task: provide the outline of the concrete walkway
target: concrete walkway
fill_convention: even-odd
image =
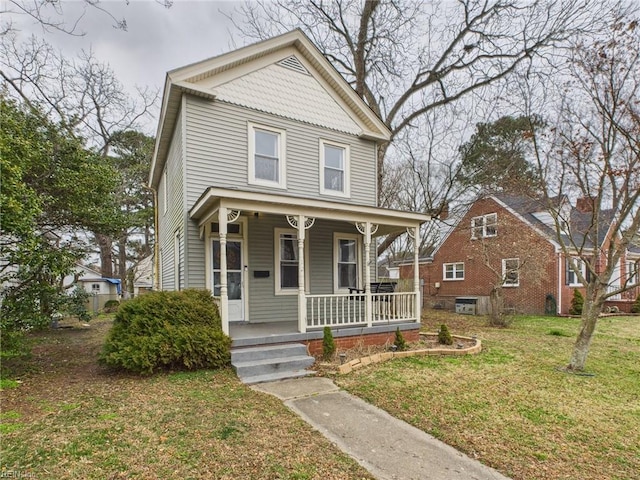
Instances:
[[[339,389],[329,378],[308,377],[254,385],[252,388],[275,396],[283,400],[285,404],[380,480],[393,479],[440,480],[510,480],[505,476],[456,450],[431,436],[348,393]]]

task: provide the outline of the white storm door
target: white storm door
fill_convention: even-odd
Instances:
[[[226,246],[227,254],[227,273],[228,311],[229,321],[244,321],[244,286],[242,252],[242,240],[227,240]],[[213,240],[213,289],[214,296],[220,297],[220,244],[219,240]]]

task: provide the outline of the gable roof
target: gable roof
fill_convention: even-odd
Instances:
[[[591,249],[603,244],[615,218],[615,211],[611,209],[601,210],[597,217],[597,225],[593,225],[594,217],[592,212],[583,212],[570,205],[566,196],[551,197],[548,201],[553,208],[561,209],[564,203],[569,209],[568,222],[569,232],[563,232],[561,239],[563,243],[569,247],[573,245],[584,248]],[[517,195],[499,194],[492,197],[508,208],[555,244],[557,245],[557,234],[554,226],[550,225],[545,216],[549,215],[551,221],[548,204],[544,200]]]
[[[305,70],[321,83],[325,91],[343,106],[343,110],[358,128],[357,135],[361,137],[379,141],[389,141],[391,134],[389,128],[383,122],[355,92],[347,82],[300,29],[235,50],[231,52],[175,69],[167,73],[153,159],[148,183],[152,186],[157,185],[167,156],[173,130],[179,113],[182,94],[187,93],[213,100],[228,97],[238,98],[239,93],[230,86],[233,79],[250,74],[277,62],[284,62],[283,66],[301,72]],[[249,79],[247,87],[260,83],[261,79]],[[293,53],[294,60],[289,60]],[[258,94],[254,98],[260,98]]]

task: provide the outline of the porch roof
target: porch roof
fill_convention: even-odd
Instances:
[[[360,205],[292,196],[213,187],[208,187],[189,211],[190,218],[199,221],[200,226],[207,223],[221,207],[244,211],[288,215],[303,215],[309,217],[354,222],[368,222],[379,225],[378,235],[391,233],[409,227],[414,227],[431,220],[431,216],[425,214]]]

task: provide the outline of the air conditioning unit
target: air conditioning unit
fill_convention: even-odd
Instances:
[[[460,314],[475,315],[476,313],[476,306],[477,298],[456,298],[455,303],[455,311]]]

